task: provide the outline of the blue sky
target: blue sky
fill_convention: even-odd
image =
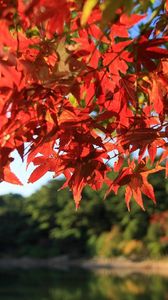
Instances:
[[[38,189],[43,185],[47,183],[48,181],[52,179],[52,173],[48,173],[35,183],[33,184],[28,184],[27,182],[30,175],[34,168],[32,163],[26,172],[26,163],[23,163],[16,151],[15,151],[12,156],[13,157],[15,158],[14,162],[11,163],[11,169],[20,180],[23,184],[23,186],[16,185],[3,182],[0,183],[0,195],[11,193],[18,193],[23,195],[24,196],[28,196]]]

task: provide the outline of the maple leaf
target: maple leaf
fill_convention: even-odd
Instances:
[[[147,180],[148,175],[155,172],[159,172],[165,168],[157,165],[156,168],[150,170],[145,167],[146,163],[143,161],[136,166],[134,162],[135,161],[132,161],[129,167],[125,167],[121,170],[116,178],[112,183],[109,188],[106,194],[106,195],[111,192],[112,189],[116,194],[120,186],[122,186],[126,185],[125,194],[125,199],[128,210],[130,210],[130,203],[131,197],[133,197],[138,205],[144,210],[143,200],[142,197],[142,193],[152,200],[155,204],[157,202],[156,201],[153,188],[152,186]]]
[[[146,127],[145,129],[144,125],[142,128],[136,128],[134,127],[127,131],[124,136],[122,136],[120,140],[121,141],[121,145],[126,151],[126,149],[130,149],[131,151],[135,151],[139,149],[140,149],[139,158],[138,160],[140,161],[144,154],[147,148],[152,162],[154,162],[157,152],[157,148],[162,147],[165,143],[165,142],[162,138],[162,133],[160,132],[160,128],[154,129],[156,128],[150,128]]]
[[[159,38],[155,39],[149,39],[149,35],[151,32],[148,33],[148,34],[141,36],[139,41],[134,46],[134,50],[132,54],[130,54],[135,56],[135,62],[137,66],[138,69],[141,70],[141,64],[144,64],[145,68],[146,66],[149,71],[152,71],[156,69],[156,63],[152,60],[157,59],[168,58],[168,50],[161,47],[163,45],[168,41],[168,37]],[[142,54],[143,52],[143,56]]]
[[[83,149],[76,149],[74,154],[74,148],[71,149],[72,152],[70,158],[67,154],[63,156],[64,163],[70,168],[72,174],[68,173],[67,181],[65,186],[69,186],[73,193],[75,203],[77,208],[79,207],[81,199],[81,194],[84,187],[87,184],[96,189],[102,187],[103,181],[106,177],[106,173],[110,170],[109,167],[104,164],[103,160],[109,156],[103,151],[97,150],[92,147],[88,145]],[[79,147],[77,144],[72,145],[76,148]]]
[[[37,166],[31,174],[28,180],[28,183],[33,183],[38,180],[44,175],[48,172],[52,172],[57,174],[58,177],[64,170],[64,167],[62,167],[62,163],[60,158],[53,152],[53,154],[48,156],[39,156],[35,157],[32,161],[35,166]]]
[[[47,27],[48,32],[52,34],[55,32],[59,33],[59,34],[63,32],[64,23],[65,21],[69,21],[70,14],[68,5],[66,0],[60,0],[62,1],[56,0],[52,0],[49,2],[46,0],[34,0],[29,4],[25,10],[25,15],[31,18],[35,23],[35,24],[39,24],[41,22],[48,20]],[[44,7],[43,8],[43,9],[40,8]]]
[[[148,174],[142,172],[138,174],[133,174],[130,178],[130,183],[129,181],[127,188],[126,186],[126,191],[125,198],[128,209],[129,211],[130,209],[130,204],[131,196],[133,196],[133,197],[139,206],[144,210],[144,207],[142,197],[142,193],[146,195],[148,198],[152,199],[153,202],[156,203],[156,201],[153,188],[151,184],[148,183],[147,178]]]
[[[134,25],[146,17],[146,15],[131,14],[131,15],[126,14],[122,14],[120,17],[120,23],[124,25],[128,28],[132,27]]]
[[[9,183],[19,185],[23,185],[21,182],[13,172],[11,171],[9,166],[5,167],[4,168],[3,173],[3,177],[0,179],[3,180]]]

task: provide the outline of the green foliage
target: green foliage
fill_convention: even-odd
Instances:
[[[47,257],[67,254],[73,257],[84,256],[100,256],[107,257],[119,255],[141,258],[147,256],[157,257],[168,253],[168,242],[166,238],[168,233],[168,229],[166,225],[166,216],[165,212],[168,211],[168,185],[165,181],[163,173],[159,177],[151,176],[151,181],[153,182],[158,201],[158,205],[154,208],[152,203],[148,200],[145,213],[134,204],[129,213],[125,205],[122,189],[117,196],[113,195],[102,201],[103,195],[105,191],[105,187],[98,193],[88,188],[85,189],[83,195],[84,200],[81,205],[80,209],[76,212],[69,190],[63,190],[57,191],[63,183],[60,181],[52,181],[35,193],[29,197],[25,198],[18,195],[6,195],[0,197],[0,221],[1,225],[0,230],[0,256],[20,256]],[[153,216],[159,213],[164,213],[164,223],[151,221]]]
[[[120,230],[118,226],[113,226],[112,230],[109,232],[105,232],[101,234],[98,238],[96,242],[96,252],[95,254],[100,257],[108,257],[120,255],[121,253],[119,249],[119,244],[121,241],[121,235]]]
[[[147,235],[146,237],[149,242],[153,242],[151,241],[155,242],[159,240],[158,239],[162,236],[162,230],[160,224],[151,224],[149,228],[148,227]]]

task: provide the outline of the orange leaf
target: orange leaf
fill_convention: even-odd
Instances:
[[[125,194],[125,198],[127,207],[130,212],[130,202],[132,195],[132,191],[129,185],[126,187]]]
[[[9,183],[18,185],[22,185],[21,181],[19,180],[15,174],[11,171],[9,167],[6,167],[4,170],[4,181],[5,181]]]
[[[28,180],[28,183],[33,183],[38,180],[44,175],[46,175],[44,174],[48,171],[48,167],[47,164],[43,164],[39,166],[31,173],[31,174]]]

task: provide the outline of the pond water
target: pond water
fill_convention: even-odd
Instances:
[[[125,276],[115,275],[109,274],[105,271],[99,274],[81,270],[60,271],[50,270],[26,270],[22,271],[14,270],[0,270],[0,299],[3,300],[76,300],[151,300],[168,300],[168,278],[164,278],[159,276],[145,276],[141,274],[133,274]]]

